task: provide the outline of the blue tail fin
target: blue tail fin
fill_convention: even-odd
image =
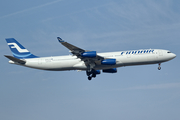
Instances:
[[[8,45],[11,50],[14,57],[19,59],[34,58],[38,57],[32,54],[25,48],[17,41],[13,38],[9,38],[7,39],[6,40]]]

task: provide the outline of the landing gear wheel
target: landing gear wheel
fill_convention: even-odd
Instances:
[[[158,67],[158,70],[161,70],[161,67]]]
[[[161,70],[161,63],[159,63],[158,71],[159,70]]]
[[[161,70],[161,63],[157,64],[159,65],[158,70]]]
[[[96,76],[96,74],[94,74],[91,76],[95,78]]]
[[[88,79],[89,80],[91,80],[93,78],[89,76]]]

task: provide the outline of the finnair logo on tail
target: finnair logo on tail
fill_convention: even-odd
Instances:
[[[12,48],[16,48],[17,49],[19,53],[21,53],[30,52],[26,49],[22,49],[15,43],[8,43],[8,45],[14,45],[10,47]]]

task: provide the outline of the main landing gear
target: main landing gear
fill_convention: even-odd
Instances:
[[[87,70],[86,73],[88,77],[88,80],[92,80],[91,79],[96,77],[97,74],[100,74],[100,71],[98,70],[91,69],[93,70]]]
[[[95,79],[96,75],[95,73],[86,71],[88,78],[88,80],[90,80],[94,77]]]
[[[158,68],[158,70],[161,70],[161,63],[157,64],[159,65]]]

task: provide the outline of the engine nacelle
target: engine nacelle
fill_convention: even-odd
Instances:
[[[100,70],[95,70],[94,74],[95,73],[96,74],[100,74],[101,73]]]
[[[96,57],[97,53],[96,55],[96,51],[88,51],[90,52],[85,52],[81,54],[81,57],[93,58]]]
[[[117,73],[117,69],[115,68],[111,68],[113,69],[103,69],[103,72],[108,73]]]
[[[103,65],[115,65],[116,63],[116,59],[104,59],[106,60],[102,60],[101,63]]]

